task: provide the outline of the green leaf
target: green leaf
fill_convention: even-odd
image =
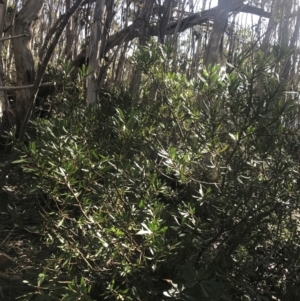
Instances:
[[[64,222],[65,218],[62,218],[57,225],[58,229]]]
[[[38,281],[37,284],[39,288],[43,282],[44,281],[46,276],[45,275],[44,273],[40,273],[38,276]]]

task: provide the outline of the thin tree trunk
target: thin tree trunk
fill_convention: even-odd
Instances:
[[[173,54],[172,68],[172,72],[174,72],[174,74],[177,70],[178,52],[178,37],[179,29],[181,25],[182,20],[184,15],[185,8],[185,4],[186,0],[183,0],[181,8],[181,10],[178,10],[178,21],[175,30],[173,34],[172,40],[172,44],[175,50]]]
[[[150,0],[147,0],[144,5],[142,12],[139,18],[140,19],[142,20],[141,34],[139,40],[139,44],[143,46],[144,44],[145,46],[148,35],[148,26],[150,19],[152,11],[154,1]],[[137,69],[134,73],[134,74],[131,81],[130,89],[131,93],[136,95],[138,93],[141,81],[142,74],[142,70],[141,69]]]
[[[270,41],[271,41],[271,37],[275,30],[277,25],[278,14],[280,14],[280,9],[279,9],[281,1],[282,0],[274,0],[274,2],[272,4],[272,9],[271,16],[268,23],[268,27],[261,46],[261,50],[266,54],[271,44]]]
[[[7,48],[7,52],[5,66],[5,72],[6,78],[12,80],[13,76],[13,72],[11,71],[15,68],[11,68],[12,64],[14,63],[13,60],[13,54],[12,43],[10,39],[8,42]],[[7,14],[6,12],[6,17],[5,26],[10,28],[5,32],[5,37],[7,37],[12,36],[13,32],[14,23],[16,14],[17,14],[17,8],[19,4],[19,0],[15,0],[13,4],[14,6],[13,12],[11,14]]]
[[[214,66],[217,62],[220,49],[221,42],[227,22],[229,13],[232,6],[232,1],[234,0],[219,0],[218,4],[218,8],[219,8],[214,19],[214,23],[212,32],[209,41],[208,46],[204,55],[204,63],[207,68],[210,64]]]
[[[123,78],[124,68],[126,58],[126,54],[129,43],[130,42],[126,42],[123,48],[123,52],[122,50],[119,58],[117,68],[115,74],[116,74],[115,79],[115,83],[121,83]]]
[[[0,91],[0,133],[2,133],[3,129],[3,115],[6,110],[8,110],[8,103],[7,96],[5,91]],[[6,0],[1,3],[0,1],[0,38],[1,38],[3,33],[5,16],[7,3],[7,0]],[[3,68],[2,59],[0,56],[0,86],[4,86],[3,79]],[[0,41],[0,53],[2,53],[2,41]]]
[[[73,53],[72,60],[77,57],[78,46],[80,37],[80,32],[79,15],[79,11],[77,11],[75,15],[72,17],[73,23],[74,28],[73,29],[74,36],[73,43]]]
[[[71,18],[66,28],[66,43],[65,54],[66,60],[71,60],[72,58],[72,49],[74,37],[74,29],[73,18]],[[71,7],[71,0],[66,0],[66,5],[65,3],[66,9],[67,12]]]
[[[100,50],[100,54],[99,61],[101,61],[104,57],[105,59],[105,63],[100,67],[100,71],[97,80],[98,84],[97,82],[98,87],[102,86],[102,85],[105,81],[107,78],[107,73],[112,60],[107,57],[106,58],[105,57],[105,50],[107,41],[109,37],[109,33],[113,19],[115,13],[114,8],[114,0],[106,0],[106,5],[105,16],[103,16],[103,23],[104,25],[101,38]],[[118,52],[118,50],[115,51]]]
[[[294,31],[292,36],[290,40],[289,49],[291,51],[295,51],[296,49],[297,41],[299,40],[300,22],[300,7],[298,10],[298,14],[296,23]],[[288,80],[289,73],[294,69],[292,67],[291,69],[291,64],[292,56],[288,56],[285,60],[282,69],[280,73],[280,78],[283,80]]]
[[[232,23],[228,31],[229,32],[228,36],[228,44],[226,48],[227,50],[228,48],[228,55],[227,62],[233,64],[235,63],[233,61],[235,49],[236,44],[234,35],[235,31],[236,17],[236,13],[233,17]],[[232,68],[228,65],[226,69],[226,72],[229,73],[231,69]]]
[[[281,22],[280,35],[280,39],[279,39],[281,47],[282,47],[285,49],[287,49],[289,44],[289,32],[291,21],[288,17],[284,18],[284,16],[289,16],[291,13],[292,7],[292,3],[289,1],[285,1],[287,2],[282,3],[281,9],[282,13]]]
[[[87,105],[95,105],[97,101],[98,89],[98,83],[99,63],[101,47],[101,40],[103,28],[102,23],[103,25],[103,19],[105,4],[106,0],[96,0],[96,5],[94,13],[94,17],[91,32],[89,50],[89,61],[90,73],[89,77],[87,81]]]
[[[192,71],[191,78],[195,78],[199,70],[199,66],[202,50],[202,43],[203,35],[202,32],[198,38],[197,43],[196,50],[195,54],[192,59],[192,63],[191,65]]]
[[[159,43],[164,44],[164,39],[166,32],[167,26],[169,22],[171,9],[171,0],[166,0],[161,8],[160,6],[159,9],[159,24],[158,41]]]
[[[178,20],[175,30],[173,34],[173,44],[176,45],[177,45],[177,41],[178,37],[179,29],[181,25],[183,18],[185,10],[185,6],[186,0],[183,0],[182,4],[181,11],[178,11]]]

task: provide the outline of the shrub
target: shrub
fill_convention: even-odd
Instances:
[[[32,175],[32,182],[27,185],[31,194],[40,191],[47,195],[47,202],[41,205],[44,222],[40,227],[44,244],[51,252],[51,257],[45,259],[45,267],[40,275],[39,288],[33,293],[43,296],[52,294],[51,300],[91,300],[217,300],[230,300],[234,298],[265,300],[269,298],[287,298],[289,287],[298,285],[295,278],[299,251],[298,220],[299,184],[295,180],[299,175],[298,157],[290,146],[298,143],[297,136],[292,133],[285,120],[295,108],[294,102],[285,95],[285,84],[277,82],[276,76],[270,67],[272,62],[282,59],[276,53],[263,61],[259,54],[251,64],[245,64],[225,75],[218,65],[202,71],[197,80],[189,81],[183,76],[168,71],[168,49],[153,44],[143,48],[135,58],[136,63],[146,68],[140,93],[141,99],[133,101],[125,89],[102,92],[103,107],[86,108],[79,97],[74,99],[67,95],[58,115],[53,119],[36,121],[37,137],[23,150],[22,165],[24,170]],[[67,286],[61,282],[66,279],[71,282]]]

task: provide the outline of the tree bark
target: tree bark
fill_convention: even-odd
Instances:
[[[124,46],[123,51],[122,50],[118,61],[118,63],[117,68],[115,74],[115,83],[121,83],[121,82],[123,78],[124,68],[126,56],[126,53],[128,48],[129,42],[126,42]]]
[[[142,21],[141,25],[141,29],[139,32],[139,45],[143,46],[146,45],[147,38],[149,37],[149,23],[152,11],[153,5],[153,1],[151,0],[146,0],[144,4],[142,11],[138,19]],[[141,69],[137,69],[134,73],[132,78],[131,81],[130,89],[131,93],[136,95],[138,93],[141,81],[142,74],[142,70]]]
[[[8,104],[7,97],[5,91],[0,91],[0,133],[2,133],[3,127],[3,116],[4,112],[8,109]],[[3,33],[5,16],[7,3],[7,0],[0,2],[0,38],[1,38]],[[0,86],[3,86],[3,70],[2,59],[0,56]],[[0,39],[0,53],[2,53],[2,42]]]
[[[261,46],[261,50],[265,53],[267,53],[270,45],[270,41],[273,33],[277,26],[277,18],[280,13],[280,8],[279,10],[281,0],[274,0],[272,3],[272,8],[271,15],[269,19],[268,27]]]
[[[219,0],[218,5],[218,11],[214,19],[214,23],[212,32],[209,41],[208,46],[205,52],[204,57],[204,63],[207,68],[210,64],[214,66],[217,62],[218,57],[220,50],[221,41],[224,33],[228,18],[229,13],[232,6],[232,0]],[[243,0],[242,2],[241,0],[241,6],[242,4]]]
[[[42,79],[45,72],[46,68],[63,32],[68,23],[70,19],[76,12],[81,5],[84,0],[76,0],[73,5],[65,14],[61,16],[59,24],[54,25],[56,29],[52,31],[51,42],[49,40],[47,43],[48,46],[46,51],[42,55],[39,62],[36,76],[34,82],[32,95],[30,104],[26,112],[20,134],[19,139],[21,140],[25,137],[25,132],[29,119],[34,107],[35,100],[36,100],[39,89],[42,84]]]
[[[163,3],[165,4],[159,8],[159,20],[158,39],[159,43],[164,44],[164,39],[166,32],[167,26],[169,22],[170,18],[171,6],[171,0],[167,0]]]
[[[44,2],[43,0],[28,0],[19,13],[15,16],[15,23],[13,31],[13,35],[27,35],[18,39],[13,39],[12,41],[17,77],[17,85],[20,86],[33,84],[35,75],[33,55],[31,49],[31,43],[33,26],[38,17]],[[32,90],[27,89],[17,91],[16,110],[17,136],[18,136],[28,108],[31,102]]]
[[[66,28],[66,41],[65,56],[67,60],[69,60],[73,58],[72,55],[72,50],[74,38],[75,32],[74,34],[74,29],[73,18],[71,18]],[[71,0],[66,0],[66,4],[65,2],[66,7],[66,11],[68,11],[71,7]]]
[[[296,49],[297,41],[299,40],[300,24],[300,7],[298,10],[298,14],[296,22],[294,31],[292,36],[290,40],[290,44],[288,46],[289,51],[295,51]],[[282,80],[286,80],[287,82],[290,72],[295,68],[291,68],[292,66],[291,61],[292,57],[290,56],[289,56],[286,58],[280,73],[280,79]],[[294,65],[297,59],[294,56]]]
[[[89,77],[87,81],[87,105],[95,105],[97,101],[98,89],[98,80],[99,66],[100,62],[101,40],[103,29],[103,20],[105,4],[106,0],[97,0],[95,9],[94,14],[94,18],[91,31],[89,50],[89,61],[90,73]]]

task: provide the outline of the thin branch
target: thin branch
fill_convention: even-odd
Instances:
[[[32,85],[18,86],[0,86],[0,91],[14,91],[26,89],[30,89],[34,87],[33,83]],[[45,87],[46,86],[56,86],[56,84],[54,83],[50,83],[50,82],[48,83],[44,83],[39,86],[41,86]]]
[[[10,37],[0,38],[0,42],[7,40],[17,39],[20,38],[24,37],[28,37],[28,34],[23,34],[21,35],[12,36]]]

